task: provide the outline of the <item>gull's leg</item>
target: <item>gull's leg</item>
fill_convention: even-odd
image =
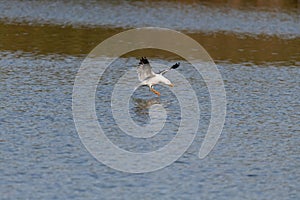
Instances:
[[[150,91],[151,91],[155,94],[159,96],[160,96],[160,93],[152,87],[150,87]]]

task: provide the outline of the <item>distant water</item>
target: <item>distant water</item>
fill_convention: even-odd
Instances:
[[[259,34],[274,35],[293,38],[300,36],[299,20],[299,8],[289,9],[284,12],[279,12],[275,9],[256,9],[253,7],[246,9],[239,10],[228,7],[214,7],[203,4],[187,3],[180,3],[164,1],[160,2],[136,1],[71,1],[23,1],[17,0],[7,1],[0,1],[0,19],[5,21],[35,23],[46,23],[63,25],[82,26],[101,26],[131,28],[135,27],[154,26],[163,27],[180,30],[186,30],[190,32],[216,32],[220,31],[251,34],[255,35]]]

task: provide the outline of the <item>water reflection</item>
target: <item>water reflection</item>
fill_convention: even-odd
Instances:
[[[54,3],[50,1],[17,1],[0,1],[0,36],[1,40],[0,51],[21,51],[40,55],[51,54],[64,54],[78,56],[84,56],[102,41],[128,28],[146,26],[159,26],[179,30],[187,34],[201,44],[215,60],[228,61],[232,63],[250,62],[258,65],[267,62],[280,62],[285,65],[297,65],[300,60],[299,47],[300,43],[299,14],[299,1],[286,1],[282,0],[270,1],[255,0],[251,1],[239,0],[232,1],[220,0],[209,1],[203,0],[199,2],[191,1],[121,1],[114,3],[107,1],[95,1],[87,2],[74,1],[67,3],[61,0]],[[150,55],[163,59],[169,57],[166,53],[161,54],[154,51]],[[129,55],[136,58],[141,55]]]
[[[98,44],[107,38],[124,30],[119,28],[106,28],[108,27],[80,29],[73,27],[47,26],[49,25],[35,27],[28,25],[17,25],[0,23],[0,38],[5,38],[0,45],[0,51],[10,51],[32,52],[31,54],[45,55],[54,54],[64,54],[78,56],[84,56]],[[214,60],[224,61],[228,61],[232,63],[251,62],[255,64],[260,64],[268,62],[280,62],[285,65],[293,65],[300,61],[299,47],[300,43],[300,38],[286,39],[273,36],[254,36],[256,37],[242,35],[232,34],[220,32],[212,34],[198,32],[187,34],[201,44],[208,52]],[[139,57],[143,55],[156,58],[177,60],[179,58],[169,53],[151,49],[145,49],[137,53],[133,52],[127,57]]]
[[[160,98],[158,97],[156,97],[149,99],[136,98],[132,97],[132,100],[134,104],[134,109],[133,107],[134,112],[138,115],[144,115],[149,114],[149,108],[154,105],[156,104],[160,104],[161,102]]]

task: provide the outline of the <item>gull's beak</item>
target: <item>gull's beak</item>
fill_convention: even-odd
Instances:
[[[170,83],[172,84],[169,84],[170,87],[174,87],[174,84]]]

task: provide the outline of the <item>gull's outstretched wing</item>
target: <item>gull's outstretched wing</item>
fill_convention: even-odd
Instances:
[[[162,75],[171,70],[174,69],[178,68],[180,65],[179,61],[178,63],[174,64],[173,66],[168,69],[161,71],[158,73]]]
[[[152,71],[152,68],[149,63],[149,62],[146,58],[142,57],[140,60],[140,62],[137,68],[138,76],[139,80],[142,81],[150,77],[152,77],[156,74]]]

